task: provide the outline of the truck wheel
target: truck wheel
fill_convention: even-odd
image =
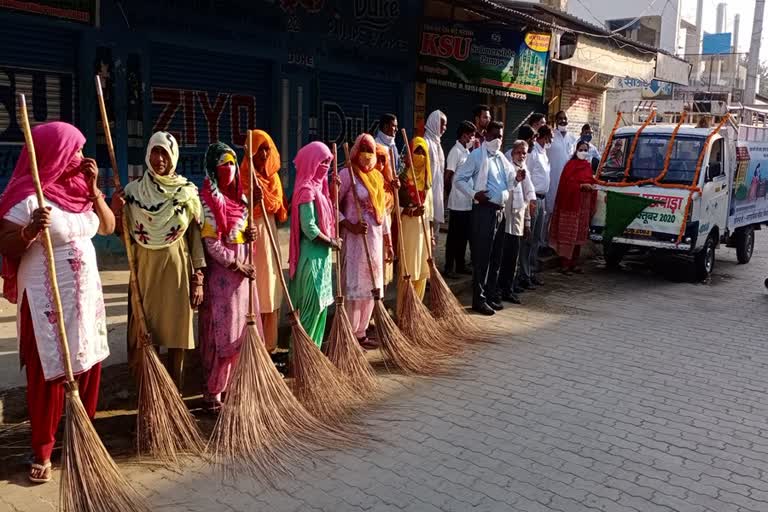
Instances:
[[[716,242],[714,237],[711,233],[707,239],[703,248],[695,256],[695,264],[696,278],[699,280],[704,280],[709,277],[715,265],[715,254]]]
[[[604,246],[604,259],[605,259],[607,268],[612,269],[618,269],[622,260],[626,253],[627,249],[624,245],[611,243],[606,243]]]
[[[749,262],[753,254],[755,237],[754,229],[751,225],[743,228],[738,229],[734,235],[737,259],[740,264],[745,264]]]

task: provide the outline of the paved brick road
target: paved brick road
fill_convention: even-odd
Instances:
[[[308,462],[307,468],[297,468],[296,477],[269,491],[252,481],[222,482],[205,467],[192,467],[181,475],[146,466],[124,465],[127,475],[147,492],[156,511],[267,510],[277,512],[302,511],[587,511],[768,511],[768,395],[766,332],[768,301],[762,282],[768,271],[768,236],[759,237],[758,254],[749,266],[737,266],[732,251],[723,251],[711,284],[678,283],[638,267],[614,275],[599,269],[568,279],[551,275],[544,293],[526,294],[526,307],[507,310],[496,318],[510,334],[500,344],[484,346],[466,356],[466,369],[454,380],[395,382],[387,402],[398,407],[371,411],[369,428],[384,440],[364,449],[331,454],[328,462]],[[32,489],[3,483],[0,504],[15,510],[47,510],[56,499],[56,486]]]

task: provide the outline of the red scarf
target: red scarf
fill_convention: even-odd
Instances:
[[[591,184],[596,183],[590,163],[586,160],[572,159],[566,163],[558,185],[555,206],[556,210],[571,212],[578,212],[581,207],[582,201],[582,192],[580,188],[582,184]],[[589,192],[593,195],[592,202],[594,206],[595,195],[594,192]]]

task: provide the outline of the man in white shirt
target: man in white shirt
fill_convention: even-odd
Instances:
[[[476,129],[475,125],[468,121],[462,121],[457,130],[457,140],[446,159],[445,181],[448,194],[449,225],[445,251],[445,265],[443,273],[443,277],[450,277],[454,271],[460,274],[472,274],[471,270],[465,266],[465,258],[471,225],[472,198],[458,191],[454,185],[456,171],[462,166],[469,156],[470,152],[469,148],[473,147]]]
[[[533,130],[534,132],[538,132],[539,128],[547,124],[546,116],[541,113],[534,113],[529,116],[527,123]]]
[[[529,203],[536,200],[535,190],[525,163],[528,152],[528,144],[524,139],[515,141],[507,155],[512,167],[508,182],[510,186],[510,197],[505,208],[505,241],[503,253],[503,261],[499,277],[499,285],[502,300],[516,304],[522,304],[515,291],[516,277],[522,239],[530,237],[531,219]]]
[[[574,153],[577,140],[576,136],[568,131],[568,119],[567,114],[563,111],[556,113],[556,128],[553,133],[551,145],[547,152],[551,168],[551,181],[547,201],[547,211],[552,212],[559,182],[563,169]]]
[[[545,125],[538,130],[533,147],[526,160],[526,166],[534,188],[536,199],[530,203],[531,213],[531,236],[522,241],[520,253],[520,270],[518,274],[517,292],[526,289],[531,289],[544,283],[535,274],[538,258],[538,251],[544,243],[544,232],[548,200],[552,192],[550,163],[547,152],[553,136],[550,127]]]
[[[398,129],[398,121],[396,116],[390,113],[386,113],[381,116],[379,121],[378,132],[375,138],[376,143],[386,146],[389,150],[390,154],[394,154],[393,172],[397,173],[399,168],[399,160],[400,156],[395,141]]]
[[[592,166],[595,171],[602,156],[601,152],[598,149],[592,142],[593,138],[593,134],[591,126],[588,122],[582,126],[580,139],[588,143],[589,145],[588,160]]]
[[[511,166],[500,150],[503,136],[503,124],[496,121],[489,122],[485,135],[485,142],[477,149],[473,151],[458,171],[454,184],[455,188],[467,196],[474,199],[472,213],[473,298],[473,310],[488,317],[503,309],[498,288],[498,278],[503,253],[504,231],[504,208],[509,196],[508,178],[511,171]]]

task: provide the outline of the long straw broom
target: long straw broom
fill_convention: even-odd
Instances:
[[[398,327],[389,314],[383,303],[380,289],[375,288],[371,291],[374,302],[373,316],[376,333],[382,351],[391,363],[406,374],[416,374],[433,375],[441,373],[443,369],[440,359],[433,352],[424,350],[414,345]],[[344,143],[344,149],[347,169],[350,176],[352,190],[359,223],[364,223],[362,210],[357,191],[355,174],[350,157],[348,144]],[[361,234],[365,250],[372,286],[376,286],[376,281],[371,252],[366,234]]]
[[[152,344],[151,334],[148,329],[139,287],[129,231],[127,215],[123,212],[122,238],[126,249],[129,271],[131,311],[135,317],[137,337],[135,348],[138,352],[136,360],[136,375],[138,388],[137,435],[137,452],[166,463],[179,464],[179,454],[200,455],[204,449],[204,443],[196,422],[194,418],[187,408],[174,383],[160,359]],[[117,191],[122,190],[100,78],[96,76],[96,89],[103,127],[112,169],[114,186]]]
[[[446,354],[454,354],[461,350],[461,346],[453,334],[442,327],[434,318],[427,307],[417,295],[407,265],[400,207],[398,194],[395,194],[395,217],[400,235],[398,244],[400,249],[402,298],[397,312],[398,324],[404,334],[417,344],[428,350]],[[412,164],[412,156],[406,139],[408,164],[413,172],[414,185],[416,181],[415,169]],[[432,241],[425,228],[423,232],[425,247],[428,252]],[[419,207],[423,206],[417,192],[417,199]],[[422,214],[420,224],[425,226],[424,217]]]
[[[113,512],[149,512],[149,507],[142,498],[123,477],[98,436],[79,396],[78,386],[73,373],[61,299],[58,285],[52,245],[49,229],[45,228],[42,234],[57,321],[58,337],[63,366],[65,371],[65,425],[60,492],[60,509],[66,512],[76,512],[95,510]],[[40,207],[45,207],[45,200],[39,178],[34,144],[28,118],[25,96],[19,93],[20,116],[30,162],[30,168],[36,191],[37,200]]]
[[[362,398],[369,398],[373,396],[379,387],[375,374],[356,338],[344,305],[344,298],[341,275],[342,267],[342,251],[337,250],[336,282],[337,288],[335,303],[335,312],[326,346],[326,354],[328,358],[349,380],[352,385]],[[337,147],[335,142],[332,146],[333,160],[333,171],[332,175],[334,182],[338,181]],[[336,237],[340,234],[339,219],[339,200],[337,192],[335,199]]]
[[[278,269],[278,277],[286,299],[291,330],[293,390],[298,400],[308,411],[319,419],[332,424],[336,424],[343,419],[350,416],[351,406],[360,404],[360,396],[345,375],[341,373],[321,351],[307,333],[300,321],[299,313],[295,308],[290,296],[285,278],[281,269]],[[275,235],[270,224],[262,196],[260,203],[274,258],[279,261],[279,253]],[[249,149],[249,155],[252,173],[250,190],[258,186],[258,182],[252,160],[252,154]]]
[[[442,325],[445,330],[466,341],[482,341],[486,337],[481,329],[454,295],[437,268],[433,257],[431,244],[428,244],[428,261],[430,268],[430,303],[429,308],[433,316]],[[401,132],[410,156],[410,150],[406,130],[402,128]],[[421,222],[426,237],[426,224],[422,215]]]
[[[217,421],[207,447],[213,463],[229,476],[243,474],[272,483],[279,475],[290,476],[289,462],[301,462],[314,455],[316,447],[332,449],[349,445],[344,433],[322,423],[308,412],[295,397],[274,365],[261,337],[256,323],[257,317],[254,306],[254,279],[249,278],[249,290],[247,322],[238,359]],[[253,227],[253,186],[249,189],[248,224]],[[248,262],[252,263],[252,242],[248,243]],[[248,151],[250,152],[252,132],[248,130]]]

